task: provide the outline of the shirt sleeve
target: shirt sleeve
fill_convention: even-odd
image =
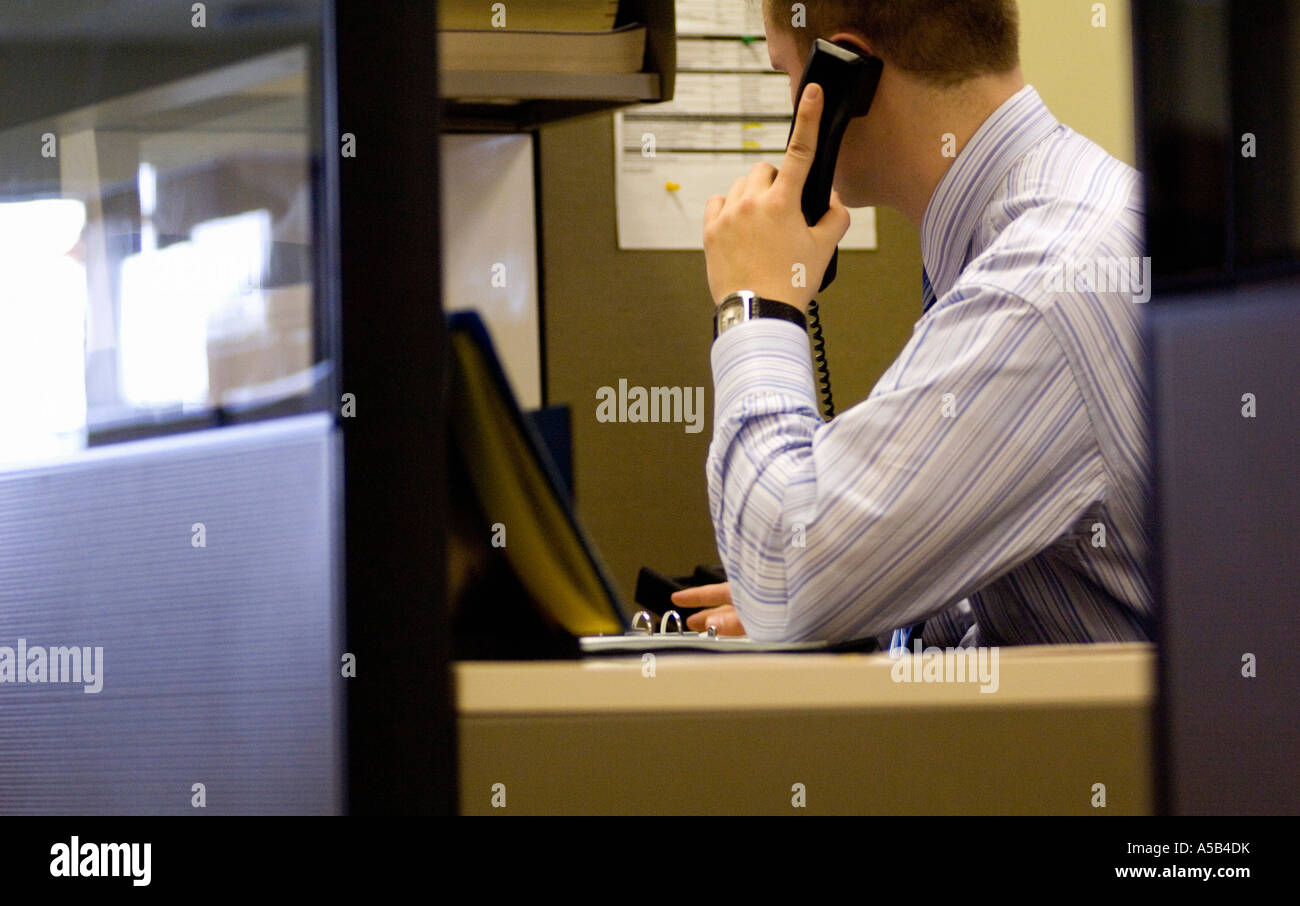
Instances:
[[[959,285],[922,319],[897,360],[867,399],[826,424],[819,415],[807,334],[791,323],[766,318],[742,324],[718,337],[712,351],[715,397],[714,430],[707,463],[709,502],[717,546],[731,585],[731,596],[748,634],[758,640],[835,642],[882,634],[940,613],[1072,532],[1089,507],[1104,496],[1105,472],[1090,419],[1060,345],[1039,312],[1026,302],[991,287]]]

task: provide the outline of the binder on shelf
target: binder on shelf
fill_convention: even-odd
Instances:
[[[462,131],[516,131],[633,104],[651,104],[672,100],[676,70],[675,0],[515,0],[501,5],[478,0],[450,0],[439,5],[439,89],[444,124]]]
[[[439,29],[477,29],[501,32],[514,30],[606,31],[614,28],[619,9],[619,0],[509,0],[503,10],[493,10],[493,3],[482,0],[442,0],[438,8]]]
[[[439,32],[439,66],[446,71],[475,72],[635,73],[642,70],[647,35],[645,25],[630,24],[615,30],[599,32],[573,32],[546,30],[443,30]]]

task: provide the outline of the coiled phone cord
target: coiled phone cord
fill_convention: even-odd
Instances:
[[[819,307],[817,302],[814,298],[809,304],[808,313],[809,324],[813,340],[814,360],[818,372],[824,408],[824,418],[828,421],[835,417],[834,407],[831,390],[829,370],[825,352],[825,342],[819,316]]]

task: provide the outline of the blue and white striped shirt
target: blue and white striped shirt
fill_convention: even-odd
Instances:
[[[937,300],[918,321],[909,342],[866,399],[827,424],[820,418],[807,334],[788,322],[765,318],[733,328],[714,343],[715,422],[707,469],[711,513],[734,604],[749,636],[761,640],[842,640],[874,636],[927,620],[952,626],[955,609],[966,598],[975,621],[961,642],[983,645],[1148,640],[1153,600],[1146,572],[1149,458],[1140,306],[1144,290],[1141,191],[1137,173],[1055,119],[1033,88],[1027,85],[984,122],[941,180],[922,219],[922,258]],[[927,627],[926,643],[955,644],[958,637],[939,641]]]

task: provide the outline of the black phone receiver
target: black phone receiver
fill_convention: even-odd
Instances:
[[[823,112],[819,126],[817,148],[802,194],[802,210],[809,226],[816,224],[828,210],[838,155],[846,127],[851,119],[868,115],[884,67],[880,58],[864,54],[855,49],[818,38],[811,49],[796,97],[796,106],[802,99],[804,90],[810,82],[819,83],[824,95]],[[838,249],[828,265],[819,290],[824,291],[836,277]],[[797,115],[797,106],[790,132],[792,137]]]
[[[790,131],[792,137],[797,116],[797,107],[808,84],[814,81],[821,86],[824,97],[816,150],[803,190],[801,200],[802,211],[809,226],[815,225],[828,210],[838,155],[846,127],[852,118],[868,115],[883,69],[883,62],[878,58],[818,37],[811,48],[796,97],[796,108]],[[832,419],[835,413],[818,305],[814,298],[808,308],[809,325],[813,340],[814,357],[821,385],[825,418]],[[819,290],[824,291],[836,278],[838,253],[836,248],[827,266]]]

